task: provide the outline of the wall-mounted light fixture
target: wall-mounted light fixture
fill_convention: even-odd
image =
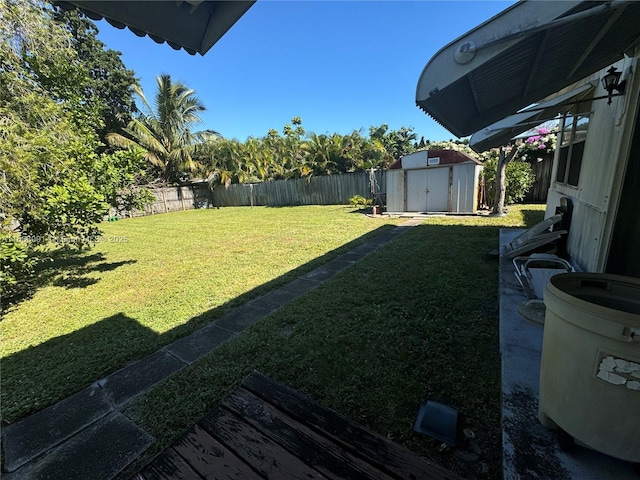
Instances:
[[[607,73],[602,79],[602,84],[604,88],[608,93],[608,104],[611,104],[614,90],[618,91],[618,95],[623,95],[625,90],[626,84],[626,79],[621,81],[620,80],[622,73],[617,71],[616,67],[611,67],[607,72]]]

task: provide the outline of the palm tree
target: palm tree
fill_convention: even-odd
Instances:
[[[271,160],[260,139],[253,137],[249,137],[244,144],[245,163],[252,180],[257,180],[262,182],[270,179],[271,173]]]
[[[308,137],[309,141],[305,144],[308,151],[309,159],[315,175],[325,175],[331,173],[333,156],[330,139],[327,135],[323,134],[318,135],[312,132]]]
[[[388,153],[382,142],[377,138],[371,138],[363,137],[359,131],[354,131],[349,137],[349,141],[351,146],[348,157],[350,161],[350,167],[349,171],[364,171],[371,168],[383,168],[387,166],[392,158]]]
[[[178,182],[197,170],[198,165],[192,156],[195,145],[208,137],[220,135],[210,130],[203,132],[192,133],[191,129],[194,125],[202,122],[200,114],[205,109],[193,90],[180,83],[173,83],[169,75],[164,74],[157,77],[158,88],[155,97],[153,109],[139,86],[134,86],[134,91],[142,101],[144,108],[143,112],[131,121],[124,131],[126,135],[111,133],[106,136],[111,145],[119,147],[139,147],[146,151],[145,157],[163,180],[170,183]]]
[[[227,187],[233,183],[239,183],[248,179],[247,166],[243,160],[245,156],[244,149],[244,145],[236,139],[226,139],[219,137],[207,139],[204,143],[198,145],[196,149],[195,155],[201,165],[200,171],[208,180],[212,187],[218,184],[223,185]]]

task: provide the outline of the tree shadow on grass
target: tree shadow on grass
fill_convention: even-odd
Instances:
[[[100,277],[97,278],[85,276],[93,272],[105,272],[114,270],[121,266],[136,263],[136,260],[126,260],[128,261],[110,262],[104,262],[93,265],[88,263],[78,268],[74,268],[66,271],[60,274],[55,278],[51,284],[58,287],[63,287],[68,289],[75,288],[85,288],[91,285],[98,283]]]
[[[24,281],[25,288],[11,298],[2,298],[2,309],[7,311],[17,307],[20,303],[33,297],[37,290],[51,285],[68,289],[77,288],[85,288],[96,283],[101,279],[89,276],[95,272],[108,272],[125,265],[136,263],[138,260],[130,260],[114,262],[107,262],[104,254],[100,252],[92,253],[64,248],[51,251],[36,251],[35,257],[37,264],[32,275]]]
[[[362,207],[350,207],[354,209],[348,213],[355,214],[372,214],[372,206],[364,206]]]
[[[526,228],[529,228],[543,221],[545,216],[545,210],[523,210],[521,211]]]
[[[247,365],[258,367],[267,374],[284,382],[309,391],[320,398],[333,392],[349,391],[357,399],[352,405],[336,403],[337,409],[358,418],[368,411],[363,405],[372,394],[365,381],[362,389],[349,383],[350,375],[344,374],[362,366],[360,379],[371,375],[390,380],[387,391],[402,392],[394,402],[406,411],[406,419],[415,414],[414,407],[425,398],[425,387],[431,397],[453,406],[493,433],[497,424],[483,419],[496,417],[497,407],[475,399],[487,383],[467,382],[465,378],[499,378],[499,351],[497,341],[497,297],[493,295],[497,272],[494,266],[482,260],[482,252],[496,243],[499,226],[482,227],[421,225],[414,228],[410,236],[403,236],[401,248],[383,249],[351,270],[346,269],[347,281],[336,285],[326,284],[324,292],[316,291],[315,309],[322,337],[334,335],[336,347],[345,355],[306,356],[316,337],[299,345],[299,366],[292,367],[287,354],[276,360],[269,353],[259,354],[246,347]],[[157,332],[120,312],[64,335],[18,352],[3,360],[3,413],[10,422],[38,410],[147,355],[222,316],[231,309],[263,295],[334,259],[339,263],[348,261],[335,258],[370,240],[380,245],[391,225],[381,227],[284,275],[262,285],[220,306],[188,319],[185,323],[165,332]],[[500,465],[499,433],[495,434],[486,453],[490,465]],[[390,318],[390,335],[375,335],[380,318]],[[283,312],[285,326],[293,324],[300,315],[297,311]],[[412,371],[400,384],[408,388],[396,388],[397,371]],[[191,393],[186,387],[181,400],[190,403]],[[371,361],[383,370],[366,371]],[[408,403],[404,398],[409,389],[413,395]],[[375,357],[395,359],[376,363]],[[352,325],[344,321],[354,316]],[[362,337],[368,341],[359,347]],[[488,283],[491,288],[477,288]],[[394,337],[394,344],[385,350]],[[384,281],[379,280],[384,270]]]
[[[68,334],[53,338],[42,343],[14,353],[2,359],[3,372],[1,393],[3,400],[3,422],[12,422],[80,390],[99,378],[125,366],[128,362],[140,359],[210,323],[242,305],[290,282],[375,237],[392,229],[394,225],[384,225],[344,245],[310,261],[293,270],[232,299],[226,303],[195,316],[165,332],[158,333],[122,313],[99,320]],[[106,263],[103,253],[81,254],[60,252],[42,272],[37,284],[41,287],[52,284],[68,288],[82,288],[98,281],[82,276],[91,272],[111,270],[135,261],[116,262]],[[19,398],[28,398],[31,404],[25,404]],[[65,276],[60,276],[59,269],[65,267]]]
[[[2,359],[3,378],[0,394],[3,406],[2,417],[2,424],[13,422],[16,418],[42,409],[50,404],[86,387],[99,378],[119,369],[131,360],[131,344],[156,346],[160,335],[121,312],[85,326],[68,334],[59,336],[42,343],[17,352]]]

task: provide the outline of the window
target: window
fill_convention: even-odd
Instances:
[[[440,163],[440,158],[438,157],[430,157],[429,159],[428,157],[428,162],[427,164],[428,166],[433,165],[439,165]]]
[[[562,183],[577,187],[578,185],[582,161],[589,122],[589,114],[581,114],[573,116],[567,114],[564,119],[560,137],[558,164],[556,179],[557,183]]]

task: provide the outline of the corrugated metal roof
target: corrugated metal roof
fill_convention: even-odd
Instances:
[[[157,43],[165,42],[177,51],[182,48],[190,54],[199,53],[203,55],[226,33],[255,2],[255,0],[244,0],[222,1],[217,0],[159,1],[78,0],[58,1],[54,3],[64,9],[78,8],[90,18],[94,20],[104,19],[117,28],[123,29],[127,27],[137,36],[148,36]]]
[[[416,94],[416,102],[418,106],[458,137],[467,136],[598,71],[623,57],[623,52],[640,43],[640,2],[547,2],[522,1],[443,48],[429,61],[420,78]],[[461,64],[454,59],[460,45],[470,42],[476,45],[475,55],[467,63]]]
[[[480,152],[507,144],[512,138],[546,121],[554,118],[560,112],[567,109],[570,104],[594,89],[592,84],[588,83],[556,96],[497,122],[473,134],[469,141],[469,145],[473,150]]]

